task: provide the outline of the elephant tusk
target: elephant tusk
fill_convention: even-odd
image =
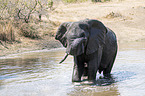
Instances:
[[[65,61],[65,60],[68,56],[67,52],[65,56],[59,63],[60,64]]]

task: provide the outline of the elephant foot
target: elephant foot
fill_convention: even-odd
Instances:
[[[72,81],[73,82],[81,82],[81,79],[77,78],[73,78]]]
[[[106,73],[108,74],[103,74],[104,76],[104,78],[107,78],[105,79],[110,78],[112,77],[110,73]]]
[[[89,85],[95,85],[96,84],[96,80],[90,80],[86,83]]]
[[[85,71],[84,72],[83,76],[88,76],[88,74],[87,70]]]
[[[72,80],[72,82],[83,82],[80,80]]]

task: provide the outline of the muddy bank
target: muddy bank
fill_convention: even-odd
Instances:
[[[3,44],[9,48],[7,49],[2,46],[1,45],[0,52],[0,57],[6,56],[10,54],[20,53],[29,51],[40,50],[46,49],[50,50],[50,49],[62,47],[62,45],[57,41],[53,38],[51,37],[46,37],[45,39],[37,40],[26,40],[25,42],[19,43],[7,44],[9,43],[5,44],[5,43]]]

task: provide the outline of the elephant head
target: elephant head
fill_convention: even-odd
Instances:
[[[62,44],[66,49],[66,53],[71,55],[76,56],[83,54],[84,54],[88,55],[93,53],[93,52],[97,51],[97,50],[99,46],[103,46],[105,43],[105,36],[107,32],[107,30],[105,26],[99,21],[97,20],[92,20],[86,19],[81,21],[75,22],[68,22],[62,23],[58,29],[58,31],[57,31],[55,39],[60,41]]]

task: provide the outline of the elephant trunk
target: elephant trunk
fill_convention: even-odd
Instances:
[[[60,64],[65,61],[69,54],[66,53],[65,56],[59,63]]]
[[[73,42],[69,42],[66,50],[66,53],[70,54],[68,55],[77,56],[83,54],[85,50],[85,47],[87,39],[85,38],[76,38],[78,39],[74,39]]]

